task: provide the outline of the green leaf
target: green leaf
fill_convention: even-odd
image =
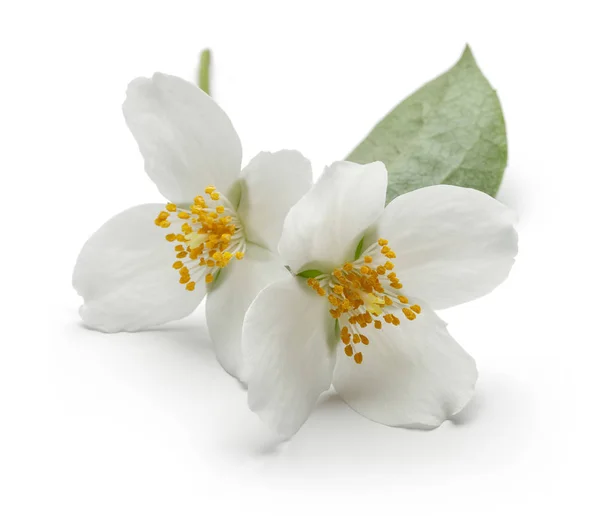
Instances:
[[[470,49],[467,45],[461,57],[453,68],[425,85],[402,102],[377,124],[364,141],[348,156],[348,160],[360,163],[367,163],[379,160],[386,164],[389,175],[387,194],[388,203],[397,196],[416,189],[437,184],[449,184],[477,189],[493,196],[497,193],[507,161],[507,145],[505,125],[500,103],[496,93],[478,67]]]
[[[313,269],[311,270],[306,270],[301,272],[297,274],[297,276],[305,278],[312,278],[317,277],[324,274],[322,272],[318,270]]]

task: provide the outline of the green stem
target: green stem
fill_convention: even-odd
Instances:
[[[210,95],[210,65],[211,53],[209,49],[206,49],[201,52],[200,60],[199,77],[198,82],[199,86],[206,94]]]

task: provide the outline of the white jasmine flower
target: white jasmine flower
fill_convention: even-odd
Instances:
[[[275,254],[283,222],[289,209],[310,187],[312,181],[310,164],[298,151],[261,152],[240,172],[242,154],[240,141],[228,117],[214,101],[197,87],[179,78],[158,73],[151,78],[136,79],[129,86],[123,108],[125,118],[144,158],[146,171],[169,203],[140,205],[120,213],[101,227],[85,244],[74,268],[73,285],[85,301],[79,313],[87,326],[106,332],[135,331],[185,317],[197,307],[210,284],[206,308],[208,325],[218,358],[227,371],[239,377],[241,355],[240,348],[241,325],[247,308],[258,292],[271,281],[290,275]]]
[[[447,332],[445,323],[432,312],[477,298],[489,292],[506,278],[518,249],[513,214],[500,203],[480,191],[444,185],[423,188],[396,198],[384,209],[388,173],[380,162],[364,165],[341,161],[330,166],[310,191],[291,209],[284,224],[278,251],[294,273],[305,277],[288,277],[265,288],[251,305],[244,321],[242,336],[250,408],[281,435],[292,436],[308,417],[320,394],[332,386],[353,409],[374,421],[393,426],[433,428],[462,409],[472,396],[477,376],[475,362]]]

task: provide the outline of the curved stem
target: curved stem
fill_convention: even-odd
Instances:
[[[211,54],[210,49],[207,48],[201,52],[198,83],[200,88],[207,94],[210,95],[210,66]]]

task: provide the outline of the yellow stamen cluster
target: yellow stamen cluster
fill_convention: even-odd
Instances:
[[[414,304],[410,305],[408,298],[401,293],[402,285],[393,270],[396,254],[389,248],[387,239],[380,239],[365,252],[365,256],[354,262],[347,262],[341,267],[334,269],[331,275],[324,275],[308,279],[307,284],[321,296],[326,296],[331,306],[330,313],[333,318],[338,319],[343,318],[348,324],[342,326],[340,336],[346,355],[353,358],[357,364],[363,363],[363,353],[357,350],[358,346],[367,346],[370,340],[358,330],[371,325],[376,329],[382,329],[382,322],[396,326],[400,325],[400,320],[396,315],[400,310],[409,321],[414,320],[421,311],[421,306]]]
[[[165,206],[165,210],[160,212],[155,220],[155,224],[162,228],[169,228],[172,224],[178,226],[178,232],[170,233],[165,236],[167,241],[175,243],[176,260],[171,266],[180,273],[179,282],[192,292],[195,288],[196,282],[191,277],[204,276],[205,283],[210,283],[214,280],[217,270],[226,267],[232,258],[240,260],[244,257],[245,243],[241,226],[236,217],[233,208],[227,199],[218,192],[214,186],[209,186],[205,189],[206,199],[200,195],[196,196],[189,210],[179,208],[174,204],[170,203]]]

